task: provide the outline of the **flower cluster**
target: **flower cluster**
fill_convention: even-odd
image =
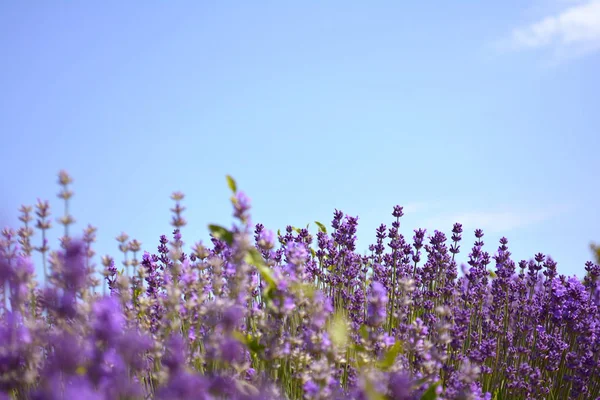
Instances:
[[[275,235],[260,224],[251,225],[250,200],[228,176],[235,221],[230,228],[210,224],[211,246],[196,243],[186,255],[180,230],[185,224],[182,192],[173,193],[173,237],[161,236],[156,252],[142,251],[142,244],[122,233],[117,239],[124,260],[120,269],[111,256],[102,257],[102,273],[109,292],[96,293],[95,265],[91,262],[95,228],[88,226],[81,241],[68,235],[74,219],[66,211],[61,220],[65,230],[60,250],[49,252],[45,233],[50,228],[48,203],[38,202],[36,227],[43,233],[40,248],[32,245],[31,207],[22,207],[24,227],[17,232],[4,228],[0,243],[0,399],[408,399],[600,399],[600,266],[588,261],[584,280],[558,275],[556,263],[548,255],[536,254],[533,260],[512,261],[505,237],[493,256],[484,250],[484,232],[475,230],[476,239],[460,278],[457,259],[464,230],[456,223],[449,241],[442,231],[415,230],[411,241],[400,232],[401,206],[393,207],[391,227],[381,224],[368,256],[356,253],[357,218],[335,210],[330,234],[321,222],[316,233],[290,226]],[[44,262],[44,279],[35,279],[31,252],[41,252]],[[73,180],[62,171],[59,178],[65,203],[74,194],[66,188]]]

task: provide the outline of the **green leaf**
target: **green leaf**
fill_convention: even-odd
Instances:
[[[316,289],[314,285],[310,283],[295,283],[291,285],[292,290],[293,288],[294,293],[300,293],[305,297],[310,298],[314,298],[314,294]]]
[[[250,397],[256,398],[260,393],[260,392],[256,387],[249,383],[239,379],[234,380],[237,390],[247,396]]]
[[[359,353],[362,352],[366,352],[367,350],[363,345],[357,344],[353,344],[352,347],[355,351]],[[358,366],[362,366],[367,364],[366,363],[361,361],[363,359],[359,357],[355,361]]]
[[[421,400],[436,400],[437,398],[436,388],[439,386],[440,382],[438,381],[429,387],[424,393],[421,398]]]
[[[367,326],[363,324],[360,328],[359,331],[359,333],[363,339],[367,340],[369,335]]]
[[[326,226],[321,223],[317,221],[314,221],[315,223],[318,227],[321,232],[326,233],[327,233]]]
[[[242,343],[245,344],[247,343],[247,337],[250,337],[249,333],[246,338],[243,334],[239,331],[236,330],[232,332],[232,337]]]
[[[496,278],[497,276],[494,272],[494,271],[488,269],[488,272],[491,277],[492,278]]]
[[[234,331],[232,334],[233,337],[242,343],[246,345],[248,349],[255,353],[260,353],[265,347],[264,345],[260,344],[259,340],[255,337],[254,337],[249,334],[245,336],[239,331]]]
[[[367,397],[368,400],[385,400],[385,396],[377,391],[374,386],[371,380],[367,379],[365,386],[365,390]]]
[[[235,194],[237,193],[237,186],[235,181],[234,178],[229,175],[226,176],[227,182],[227,183],[231,191]]]
[[[314,249],[312,248],[310,248],[310,251],[313,259],[316,255],[316,253]]]
[[[398,340],[386,353],[383,358],[383,359],[378,362],[377,365],[379,368],[385,371],[389,369],[395,362],[398,355],[402,350],[402,343]]]
[[[245,257],[245,261],[247,264],[255,266],[258,270],[261,276],[267,284],[271,287],[276,287],[276,281],[272,270],[266,266],[262,257],[262,256],[256,248],[251,248],[248,252]]]
[[[348,324],[346,319],[341,312],[336,312],[329,328],[329,333],[331,340],[333,344],[339,347],[345,348],[347,344],[348,340]]]
[[[221,226],[217,225],[214,225],[210,224],[212,225],[208,225],[208,227],[214,237],[225,242],[230,245],[233,243],[233,233],[229,231],[225,228]]]
[[[264,265],[264,260],[262,256],[259,251],[255,248],[250,248],[248,251],[248,256],[247,254],[246,260],[249,264],[257,266],[260,265]]]

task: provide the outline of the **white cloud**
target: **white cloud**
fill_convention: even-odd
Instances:
[[[589,0],[582,3],[573,5],[554,15],[548,16],[528,26],[513,30],[510,41],[513,48],[522,49],[532,49],[549,48],[554,50],[556,55],[562,57],[580,55],[600,50],[600,0]]]
[[[457,222],[463,224],[463,229],[468,230],[480,228],[485,232],[492,233],[502,233],[532,225],[548,220],[566,211],[566,207],[555,207],[546,210],[528,211],[472,211],[454,214],[442,215],[437,216],[424,220],[422,225],[429,230],[437,229],[445,232],[451,230],[453,224]]]

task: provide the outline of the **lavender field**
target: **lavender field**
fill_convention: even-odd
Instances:
[[[80,233],[68,229],[74,219],[69,213],[72,178],[65,171],[58,174],[65,213],[57,219],[64,228],[59,250],[52,250],[45,236],[52,226],[48,201],[20,208],[22,227],[2,230],[0,273],[3,300],[0,331],[0,399],[15,399],[424,399],[600,399],[600,266],[588,261],[584,280],[559,274],[557,263],[540,252],[531,261],[513,261],[506,237],[486,251],[483,230],[475,230],[476,243],[462,244],[462,224],[456,223],[448,235],[440,231],[411,230],[401,227],[403,207],[394,206],[389,219],[377,229],[368,256],[356,252],[357,219],[336,209],[329,225],[316,222],[314,229],[288,227],[277,234],[251,220],[251,202],[231,177],[227,177],[235,223],[228,227],[210,224],[211,242],[185,246],[180,230],[185,224],[182,192],[173,193],[173,231],[157,239],[158,246],[145,246],[124,234],[117,238],[122,256],[102,256],[102,266],[93,264],[95,228],[90,226]],[[468,264],[460,278],[455,255],[468,251]],[[44,276],[35,276],[32,255],[42,253]]]
[[[600,0],[528,0],[463,2],[220,0],[116,1],[0,0],[0,314],[0,400],[600,400],[600,133]]]

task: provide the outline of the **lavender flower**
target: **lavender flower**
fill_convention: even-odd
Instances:
[[[493,257],[484,249],[483,232],[478,229],[462,277],[456,276],[463,228],[455,223],[449,240],[440,230],[425,239],[426,230],[416,228],[411,245],[399,229],[403,208],[395,205],[392,226],[379,225],[369,255],[356,253],[357,219],[335,209],[331,234],[320,223],[314,245],[310,229],[288,227],[276,237],[261,224],[250,226],[250,201],[229,176],[235,222],[230,229],[211,225],[211,248],[197,243],[186,256],[180,229],[184,224],[181,192],[174,193],[173,241],[162,235],[154,255],[144,250],[139,270],[136,255],[143,245],[119,235],[124,267],[134,266],[134,277],[119,273],[112,257],[102,257],[110,297],[91,294],[93,229],[87,228],[83,241],[68,236],[68,228],[74,219],[65,211],[63,250],[50,253],[51,278],[41,290],[33,279],[28,209],[24,207],[23,229],[3,229],[0,244],[0,289],[5,300],[0,315],[0,398],[47,399],[79,398],[98,399],[320,399],[476,399],[599,398],[600,266],[588,261],[584,280],[559,275],[556,261],[542,252],[515,265],[504,237]],[[49,249],[44,232],[50,228],[48,206],[40,201],[37,207],[43,247],[37,248],[45,257]],[[65,201],[73,195],[65,187],[72,180],[63,172],[61,182]],[[493,260],[495,271],[486,269]]]
[[[369,296],[367,312],[367,320],[370,325],[375,327],[380,325],[384,322],[386,315],[386,310],[388,299],[385,287],[381,283],[377,282],[373,282],[371,286],[371,290]]]

